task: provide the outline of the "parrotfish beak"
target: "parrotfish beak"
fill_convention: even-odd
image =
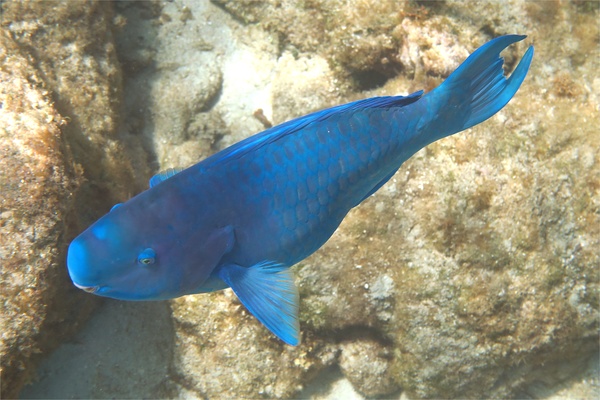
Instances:
[[[84,286],[80,285],[73,281],[74,286],[75,286],[78,288],[83,290],[88,293],[95,293],[99,288],[99,286]]]

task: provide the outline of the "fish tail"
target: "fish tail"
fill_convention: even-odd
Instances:
[[[439,86],[431,92],[423,96],[423,104],[429,114],[428,122],[424,124],[424,128],[416,139],[422,147],[435,141],[473,126],[488,119],[504,107],[516,93],[524,79],[531,63],[534,51],[531,45],[509,78],[504,77],[503,64],[504,59],[500,57],[500,52],[513,43],[523,40],[527,36],[521,35],[506,35],[494,39],[482,46],[473,53]]]

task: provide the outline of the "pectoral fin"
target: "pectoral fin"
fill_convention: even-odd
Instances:
[[[299,298],[298,291],[293,280],[293,276],[287,267],[271,262],[263,262],[248,268],[233,264],[228,264],[221,267],[219,275],[233,290],[243,304],[256,318],[285,343],[295,346],[299,344],[300,339],[299,334],[298,309]]]

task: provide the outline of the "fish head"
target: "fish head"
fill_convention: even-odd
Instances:
[[[194,250],[202,247],[201,242],[191,246],[190,240],[198,240],[198,236],[203,234],[202,226],[196,230],[195,237],[191,237],[180,219],[176,220],[172,210],[177,209],[177,204],[172,204],[168,207],[149,200],[143,196],[131,200],[119,207],[115,207],[72,241],[68,249],[67,266],[69,274],[75,286],[87,292],[106,297],[124,300],[160,300],[177,297],[191,292],[193,287],[201,285],[208,277],[214,265],[203,266],[193,262],[193,257],[201,257]],[[184,248],[192,248],[187,253]]]

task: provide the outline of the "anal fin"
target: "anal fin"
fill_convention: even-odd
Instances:
[[[389,174],[389,175],[385,177],[379,182],[369,191],[367,195],[362,198],[354,207],[358,206],[360,204],[365,200],[372,195],[377,191],[394,176],[397,171],[397,169],[393,171]]]
[[[222,266],[219,271],[219,277],[228,284],[247,309],[274,334],[287,344],[295,346],[299,344],[300,340],[298,316],[298,308],[299,298],[298,291],[294,283],[293,276],[288,268],[273,262],[263,262],[248,268],[233,264],[227,264]]]

